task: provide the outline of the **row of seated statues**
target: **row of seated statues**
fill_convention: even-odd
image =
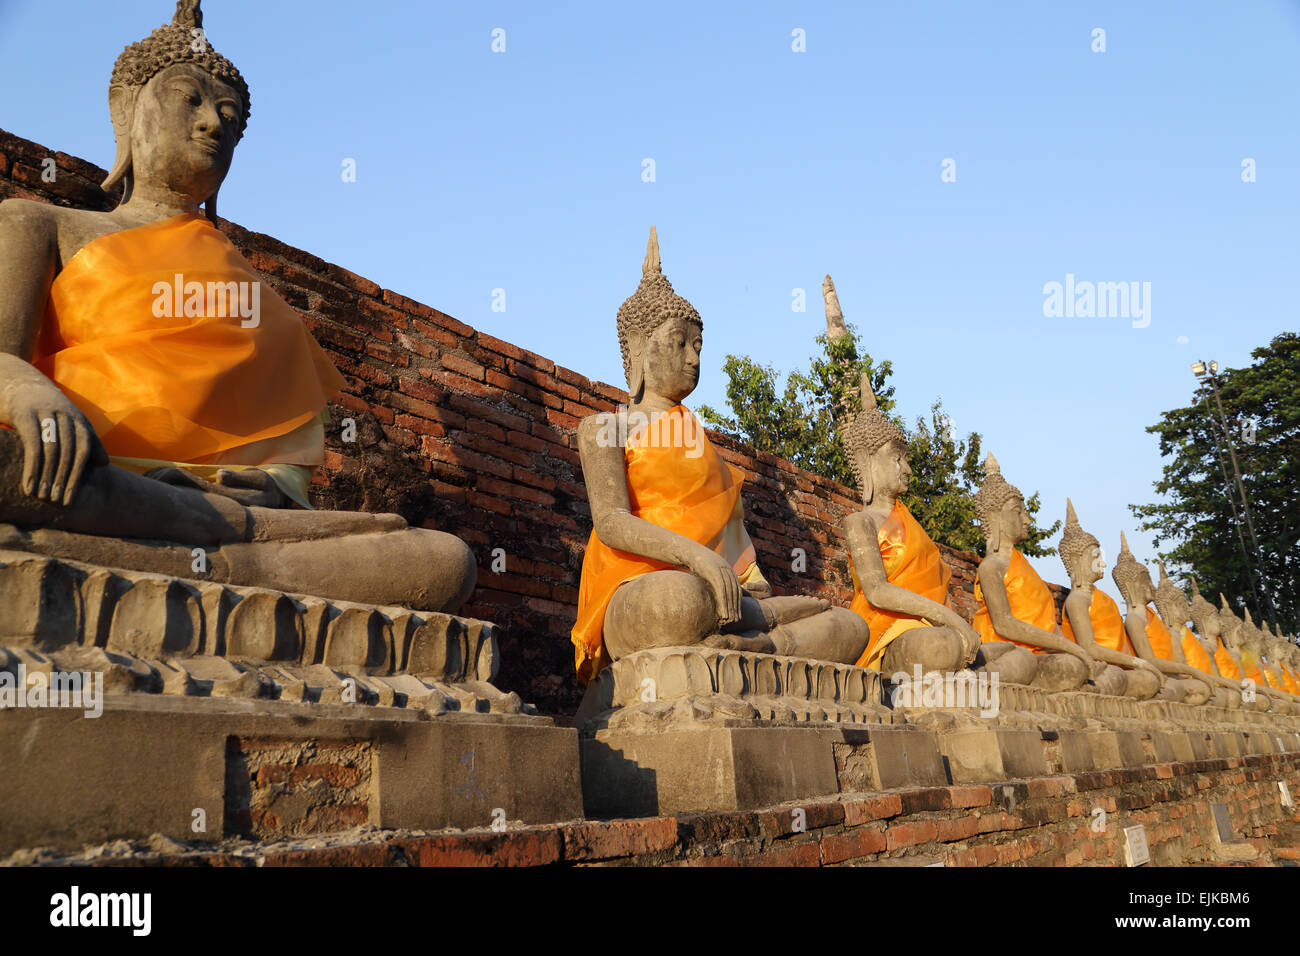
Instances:
[[[313,470],[323,462],[327,406],[344,382],[291,307],[267,289],[251,327],[235,310],[215,315],[189,297],[158,314],[156,286],[178,275],[227,286],[258,281],[258,275],[216,226],[216,197],[250,117],[249,90],[238,70],[206,42],[198,0],[180,0],[174,20],[121,53],[108,88],[117,155],[104,189],[122,185],[122,201],[109,212],[12,199],[0,204],[0,546],[92,564],[453,615],[476,587],[476,557],[459,538],[388,515],[313,511],[305,498]],[[905,434],[880,410],[865,378],[860,411],[845,418],[841,437],[864,501],[843,527],[856,590],[849,608],[812,596],[776,596],[762,573],[744,521],[742,472],[724,461],[684,402],[699,382],[703,319],[665,277],[652,227],[639,286],[617,311],[617,328],[629,393],[629,407],[582,420],[576,437],[594,525],[583,559],[573,643],[578,676],[586,683],[612,662],[647,649],[695,645],[861,666],[885,673],[976,669],[1049,692],[1088,688],[1109,695],[1241,706],[1243,680],[1253,682],[1265,704],[1300,698],[1300,649],[1193,590],[1192,602],[1163,572],[1158,587],[1124,544],[1112,574],[1128,613],[1096,585],[1104,572],[1098,540],[1081,528],[1071,504],[1060,550],[1072,587],[1059,622],[1051,592],[1018,549],[1030,527],[1023,494],[1005,480],[991,455],[976,503],[987,546],[975,590],[979,612],[968,622],[949,603],[950,572],[936,546],[902,502],[910,474]]]

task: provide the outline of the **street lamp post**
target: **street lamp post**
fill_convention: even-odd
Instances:
[[[1255,598],[1257,611],[1266,612],[1270,621],[1276,623],[1276,613],[1263,578],[1263,563],[1253,524],[1253,518],[1241,474],[1233,442],[1217,387],[1218,364],[1214,361],[1193,363],[1192,370],[1199,381],[1208,381],[1218,412],[1218,420],[1227,446],[1237,490],[1239,494],[1254,557],[1254,573],[1249,576],[1252,592]],[[1215,434],[1216,448],[1224,474],[1225,484],[1244,557],[1249,570],[1252,563],[1246,549],[1236,504],[1228,487],[1229,483],[1224,466],[1222,448]],[[1208,398],[1203,398],[1209,413]],[[1255,576],[1259,576],[1259,587],[1256,586]]]

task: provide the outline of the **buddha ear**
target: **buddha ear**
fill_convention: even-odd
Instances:
[[[860,469],[862,484],[861,493],[864,504],[868,504],[872,502],[874,498],[874,455],[866,457],[865,467]]]
[[[644,363],[647,340],[643,333],[636,331],[629,331],[628,336],[629,362],[629,370],[628,383],[630,400],[634,403],[641,401],[644,390]]]
[[[101,184],[101,189],[108,192],[119,183],[123,183],[122,203],[130,198],[133,186],[131,136],[138,88],[115,84],[109,88],[109,104],[114,132],[116,149],[114,163],[107,177]]]

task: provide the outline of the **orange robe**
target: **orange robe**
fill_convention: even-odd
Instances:
[[[1215,662],[1219,669],[1220,675],[1228,679],[1241,680],[1241,672],[1225,645],[1219,639],[1215,657]]]
[[[1147,606],[1145,610],[1147,619],[1146,635],[1154,654],[1157,658],[1176,662],[1176,658],[1173,653],[1173,636],[1151,607]]]
[[[1012,616],[1048,632],[1054,632],[1056,627],[1056,613],[1054,600],[1051,592],[1020,551],[1013,549],[1004,581]],[[997,634],[992,624],[977,576],[974,592],[978,608],[972,624],[985,642],[1009,640]],[[1036,653],[1051,653],[1042,648],[1018,642],[1013,642]]]
[[[740,494],[745,474],[722,459],[691,412],[680,404],[647,427],[635,429],[627,437],[624,449],[631,514],[690,539],[724,556],[744,583],[758,575],[754,550],[746,536],[738,535],[739,525],[728,527],[732,520],[744,516]],[[588,542],[581,571],[577,619],[571,633],[578,676],[585,684],[611,662],[603,641],[603,620],[617,587],[641,575],[675,567],[660,561],[613,549],[600,540],[593,529]],[[692,427],[700,445],[698,450],[670,437],[672,415],[685,424],[682,434]]]
[[[902,501],[898,500],[878,531],[878,543],[889,583],[913,592],[942,605],[947,603],[951,571],[942,560],[939,550]],[[856,665],[880,670],[885,650],[895,638],[909,628],[931,626],[924,618],[879,609],[870,604],[862,590],[850,556],[850,567],[855,592],[850,607],[867,622],[871,635],[867,648]]]
[[[1284,685],[1287,691],[1293,694],[1300,696],[1300,680],[1297,680],[1296,674],[1288,667],[1284,665],[1278,665],[1284,680]]]
[[[111,457],[177,463],[255,465],[277,462],[313,466],[323,461],[323,436],[318,417],[345,381],[292,309],[260,277],[229,240],[204,217],[187,214],[96,238],[81,249],[54,278],[32,364],[49,378],[83,411]],[[226,297],[242,292],[246,309],[257,303],[256,323],[240,314],[239,300]]]
[[[1088,611],[1095,641],[1098,645],[1120,653],[1135,655],[1133,647],[1126,634],[1123,617],[1115,600],[1099,588],[1094,587],[1092,600]],[[1064,636],[1078,644],[1067,614],[1062,613],[1061,626]]]
[[[1181,647],[1187,664],[1211,676],[1215,674],[1211,657],[1192,631],[1184,625],[1181,630]]]

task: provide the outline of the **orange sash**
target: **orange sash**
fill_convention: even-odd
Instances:
[[[1187,664],[1209,675],[1214,675],[1211,657],[1192,631],[1184,625],[1181,630],[1181,646]]]
[[[1279,665],[1284,681],[1285,688],[1291,693],[1300,696],[1300,681],[1298,681],[1295,674],[1290,668],[1283,665]]]
[[[951,571],[942,560],[939,550],[901,500],[897,500],[889,515],[878,530],[878,543],[889,583],[913,592],[942,605],[946,604]],[[850,555],[850,567],[854,589],[854,595],[850,607],[868,623],[871,639],[857,666],[870,666],[870,662],[883,655],[882,639],[894,624],[902,620],[915,620],[929,626],[923,619],[875,608],[864,596]]]
[[[1241,680],[1241,672],[1225,645],[1219,640],[1215,656],[1215,662],[1219,669],[1220,675],[1228,679]]]
[[[311,423],[345,382],[294,311],[268,286],[222,233],[203,217],[187,214],[100,237],[83,247],[54,279],[33,362],[85,413],[110,456],[193,463],[261,464],[265,461],[241,462],[240,448],[257,445],[251,456],[290,463],[313,465],[323,460],[323,443]],[[303,442],[272,442],[301,428]],[[251,311],[256,302],[256,324],[239,310]]]
[[[1147,619],[1146,634],[1154,655],[1158,658],[1170,661],[1176,660],[1173,654],[1173,636],[1149,605],[1145,609]]]
[[[1100,589],[1094,586],[1089,615],[1094,637],[1097,645],[1117,652],[1135,656],[1135,652],[1125,630],[1123,618],[1114,599]],[[1066,638],[1078,643],[1069,620],[1068,614],[1062,612],[1061,627]]]
[[[744,546],[726,530],[733,517],[744,515],[740,495],[745,473],[724,461],[708,440],[702,426],[689,410],[680,405],[627,436],[624,453],[627,470],[627,484],[632,514],[688,538],[724,556],[742,578],[756,564],[753,545]],[[581,571],[577,619],[571,634],[578,677],[586,684],[610,661],[603,640],[603,620],[616,588],[642,574],[675,567],[656,560],[613,549],[600,540],[593,529],[588,542]],[[693,449],[669,436],[672,415],[691,418],[701,448]]]
[[[1020,552],[1013,549],[1004,581],[1011,612],[1015,618],[1049,632],[1054,632],[1056,624],[1056,610],[1051,591]],[[978,608],[972,624],[985,642],[1008,640],[997,634],[992,624],[977,575],[974,592]],[[1049,653],[1045,649],[1019,642],[1013,642],[1036,653]]]

